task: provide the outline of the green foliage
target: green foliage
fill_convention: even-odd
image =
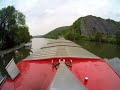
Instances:
[[[101,42],[103,38],[103,33],[99,32],[96,32],[94,33],[95,41]]]
[[[103,40],[103,38],[104,34],[100,32],[95,32],[91,34],[86,36],[87,39],[93,41],[102,42]]]
[[[72,30],[76,31],[74,32],[77,33],[81,34],[80,30],[81,20],[84,18],[82,17],[80,18],[74,22],[72,26]]]
[[[115,45],[116,41],[115,35],[110,35],[104,34],[100,32],[95,32],[95,33],[88,35],[85,37],[86,39],[87,40],[99,42],[112,43],[114,43]]]
[[[61,27],[54,30],[45,35],[44,37],[51,38],[58,38],[58,36],[64,36],[66,39],[74,41],[82,39],[84,40],[88,40],[98,42],[114,43],[118,42],[116,43],[119,43],[120,42],[119,39],[120,41],[119,36],[120,36],[118,31],[115,36],[115,34],[107,34],[99,31],[102,31],[100,30],[96,30],[96,29],[95,27],[91,27],[93,28],[93,32],[89,32],[92,34],[85,35],[81,35],[81,31],[80,27],[82,23],[80,22],[84,21],[85,23],[85,17],[82,17],[78,19],[73,23],[73,25],[65,27]],[[107,20],[105,21],[111,25],[116,26],[117,26],[118,30],[120,30],[120,22],[116,22],[116,21],[110,19],[106,19]],[[96,17],[96,19],[100,20],[106,20],[104,19],[103,19],[100,17]],[[86,28],[88,28],[87,26]]]
[[[66,39],[74,41],[75,40],[81,39],[80,38],[80,32],[75,30],[76,29],[73,29],[72,25],[71,27],[65,26],[67,27],[61,27],[56,29],[45,35],[44,36],[44,37],[49,38],[57,39],[59,35],[60,36],[64,36]]]
[[[119,31],[120,29],[120,22],[116,22],[116,24],[118,28]]]
[[[116,33],[116,40],[119,45],[120,43],[120,31],[119,29]]]
[[[56,28],[56,29],[50,32],[45,35],[44,36],[44,37],[49,38],[57,39],[59,35],[60,36],[65,36],[66,34],[70,29],[70,27],[69,26],[65,26],[65,27]]]
[[[15,9],[13,6],[9,6],[5,8],[4,7],[1,11],[0,9],[0,40],[2,44],[1,47],[2,45],[2,49],[4,49],[12,47],[15,45],[17,45],[23,42],[28,42],[30,40],[30,36],[28,31],[28,27],[26,25],[25,20],[25,16],[23,15],[24,14],[16,10]]]
[[[83,18],[79,18],[78,20],[74,22],[72,26],[68,26],[57,28],[54,30],[45,35],[44,36],[44,37],[48,38],[52,38],[55,39],[59,37],[57,36],[63,36],[67,39],[72,40],[74,40],[72,41],[80,39],[81,35],[80,34],[80,27],[81,19]]]

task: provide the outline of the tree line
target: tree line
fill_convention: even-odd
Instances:
[[[77,31],[71,27],[67,27],[66,29],[58,31],[59,30],[55,30],[43,36],[46,38],[48,38],[57,39],[59,35],[60,36],[63,36],[67,39],[72,41],[85,40],[99,42],[109,43],[116,44],[120,44],[120,30],[119,30],[114,34],[110,35],[112,34],[105,34],[101,32],[95,32],[91,34],[87,35],[81,35],[79,30]]]
[[[43,36],[47,38],[51,38],[55,39],[59,36],[63,36],[67,39],[73,41],[82,40],[86,40],[98,42],[103,42],[108,43],[119,44],[120,46],[120,22],[116,22],[117,24],[118,29],[115,34],[107,34],[100,32],[96,31],[90,34],[86,35],[81,35],[80,26],[81,23],[79,22],[83,19],[81,18],[78,19],[78,20],[73,23],[73,25],[69,26],[61,27],[54,30],[50,32]]]
[[[9,7],[2,8],[0,11],[0,49],[5,49],[10,48],[16,45],[18,45],[22,43],[30,41],[30,35],[28,29],[29,29],[27,25],[26,26],[25,15],[23,13],[17,10],[16,10],[14,6],[7,6]]]

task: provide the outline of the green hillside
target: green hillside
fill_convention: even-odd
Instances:
[[[47,38],[51,38],[55,39],[59,37],[57,36],[63,36],[67,39],[72,40],[72,41],[81,39],[94,41],[101,42],[117,43],[120,43],[120,34],[119,36],[120,30],[120,22],[115,21],[110,19],[102,19],[104,18],[88,15],[90,16],[81,17],[74,22],[71,26],[66,26],[57,28],[54,30],[50,32],[43,36]]]

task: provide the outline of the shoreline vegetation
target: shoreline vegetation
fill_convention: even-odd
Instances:
[[[76,36],[74,33],[69,34],[71,33],[61,34],[57,34],[55,35],[56,34],[51,35],[47,34],[49,35],[44,35],[43,38],[46,38],[57,39],[59,35],[62,36],[66,37],[65,38],[65,39],[73,41],[73,42],[81,40],[89,41],[94,42],[108,43],[119,45],[120,45],[120,31],[117,31],[119,32],[113,35],[106,35],[102,33],[98,32],[88,35],[83,36],[85,35],[79,35],[77,34]],[[77,38],[77,35],[79,36]]]
[[[48,38],[57,39],[59,35],[60,36],[64,36],[66,40],[67,39],[73,41],[85,40],[90,41],[97,42],[108,43],[120,45],[120,22],[115,21],[110,19],[103,19],[99,17],[92,16],[90,15],[91,16],[82,17],[77,20],[72,24],[74,25],[69,26],[65,26],[57,28],[54,30],[44,35],[43,37]],[[88,23],[88,18],[91,18],[93,18],[97,20],[93,22],[92,21],[92,19],[91,20],[91,22]],[[107,28],[104,26],[102,22],[108,23],[108,25],[107,25],[109,28],[106,29]],[[97,30],[100,29],[97,27],[102,27],[102,24],[104,27],[102,28],[105,28],[105,29],[101,30]],[[113,27],[117,30],[113,30],[111,26],[115,26]],[[91,23],[93,23],[91,27],[91,24],[88,24]],[[86,23],[83,23],[83,19],[84,21]],[[83,29],[83,26],[87,26],[85,27]],[[96,26],[93,25],[97,24],[96,25]],[[86,20],[85,18],[86,18],[87,18]],[[89,29],[90,28],[92,29]],[[110,30],[109,29],[110,27]]]
[[[27,25],[26,26],[25,15],[23,13],[15,9],[14,6],[7,6],[9,7],[2,8],[0,11],[0,51],[2,52],[4,50],[8,50],[9,52],[9,49],[14,48],[16,48],[17,45],[18,47],[22,45],[24,44],[22,43],[26,43],[29,42],[31,37],[30,38],[29,29]]]
[[[19,49],[23,47],[25,43],[21,43],[20,45],[17,45],[11,48],[4,50],[0,51],[0,56],[3,55],[7,54],[14,51]]]

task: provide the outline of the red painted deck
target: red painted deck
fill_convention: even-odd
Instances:
[[[120,90],[120,78],[113,70],[105,61],[101,59],[97,59],[91,58],[92,59],[84,58],[66,58],[65,57],[66,61],[70,61],[68,60],[72,59],[73,63],[72,67],[70,69],[74,74],[83,84],[86,88],[88,90]],[[36,60],[22,61],[18,63],[18,67],[20,70],[20,75],[18,75],[16,79],[12,81],[12,80],[7,79],[3,86],[2,86],[1,90],[47,90],[56,72],[56,68],[52,68],[51,61],[52,59],[58,62],[59,58],[48,58],[50,59]],[[87,82],[84,81],[84,77],[86,77],[87,76],[89,78]]]

